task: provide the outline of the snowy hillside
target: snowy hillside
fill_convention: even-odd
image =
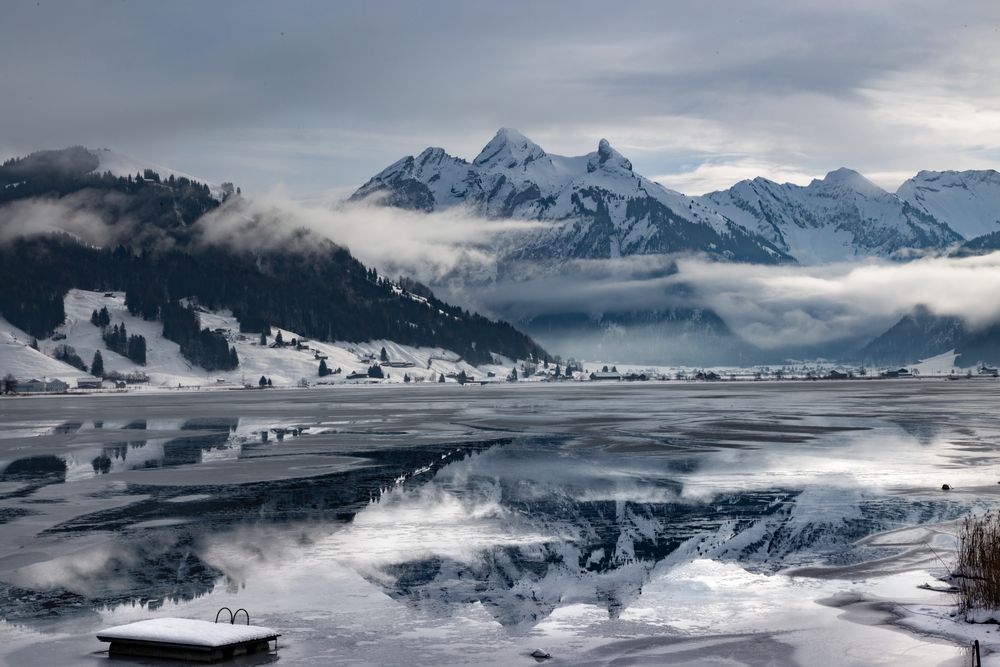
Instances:
[[[0,378],[10,374],[19,379],[58,379],[68,383],[74,382],[77,377],[86,377],[86,374],[31,347],[33,338],[0,317]]]
[[[98,159],[99,165],[95,171],[102,173],[109,170],[114,176],[134,176],[138,173],[142,173],[145,169],[150,169],[158,173],[164,179],[174,176],[176,178],[186,178],[190,180],[206,183],[204,179],[176,170],[146,161],[142,161],[107,148],[87,150]]]
[[[902,184],[896,193],[899,198],[921,211],[947,224],[967,240],[990,233],[1000,231],[1000,173],[992,169],[988,170],[952,171],[922,171]]]
[[[738,183],[728,190],[711,193],[699,198],[705,205],[715,207],[722,214],[747,228],[760,234],[803,264],[850,260],[870,256],[889,256],[911,249],[943,249],[961,240],[959,234],[934,216],[883,190],[855,171],[841,168],[803,187],[788,183],[782,185],[761,177]]]
[[[196,176],[147,161],[143,161],[106,148],[87,150],[99,160],[99,166],[95,171],[99,173],[110,171],[112,175],[126,177],[130,175],[134,176],[139,173],[143,173],[146,169],[150,169],[159,174],[162,179],[166,179],[172,176],[176,178],[186,178],[190,180],[206,184],[215,199],[221,200],[224,194],[220,185]]]
[[[551,226],[515,239],[509,259],[611,258],[636,254],[680,252],[705,252],[721,258],[766,263],[788,261],[788,257],[764,239],[729,220],[711,208],[635,173],[630,162],[602,139],[595,151],[582,156],[568,157],[550,154],[515,130],[502,128],[471,163],[450,155],[440,148],[428,148],[417,156],[404,157],[375,176],[353,195],[354,201],[371,197],[391,206],[430,211],[463,205],[480,215],[495,218],[513,218],[554,222]]]
[[[347,381],[349,374],[366,372],[371,365],[377,363],[383,346],[392,365],[382,367],[388,377],[383,382],[403,382],[405,374],[415,381],[437,381],[443,373],[450,383],[462,371],[478,380],[486,380],[489,372],[495,373],[497,379],[503,379],[515,364],[512,360],[497,357],[498,364],[475,367],[463,361],[453,352],[439,348],[418,348],[381,340],[358,343],[338,343],[304,342],[306,348],[272,347],[279,330],[285,343],[302,338],[296,332],[273,327],[267,346],[260,346],[259,334],[240,334],[238,321],[228,312],[199,312],[201,326],[221,331],[237,351],[240,362],[237,370],[208,372],[188,362],[181,354],[178,344],[162,337],[162,322],[144,320],[128,313],[123,292],[104,293],[72,289],[65,298],[66,321],[49,340],[39,340],[39,352],[29,347],[32,337],[0,319],[0,377],[10,373],[20,380],[35,378],[58,378],[75,386],[75,380],[89,375],[51,357],[59,345],[70,345],[87,365],[91,364],[95,351],[101,351],[106,372],[146,373],[152,386],[240,386],[244,381],[255,385],[262,375],[270,378],[275,386],[295,386],[303,377],[310,383],[369,382],[365,379]],[[147,364],[140,365],[108,349],[101,338],[101,329],[90,322],[92,311],[108,308],[112,324],[124,324],[130,335],[142,335],[147,340]],[[342,370],[323,378],[317,377],[321,356],[331,371]]]

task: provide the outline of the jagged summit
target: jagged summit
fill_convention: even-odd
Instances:
[[[366,199],[385,205],[429,211],[461,206],[489,218],[515,218],[553,222],[506,244],[511,261],[617,257],[635,254],[683,252],[701,252],[727,259],[768,263],[788,261],[788,257],[768,242],[709,209],[634,172],[631,162],[602,138],[593,152],[580,156],[551,155],[515,129],[501,128],[471,163],[449,155],[441,149],[427,149],[418,156],[401,159],[371,179],[352,196],[353,200]]]
[[[632,165],[630,161],[613,148],[611,146],[607,139],[602,138],[599,142],[597,151],[595,155],[596,159],[592,159],[588,161],[588,171],[593,171],[600,167],[621,169],[628,172],[632,172]]]
[[[486,145],[472,163],[482,167],[496,167],[510,169],[522,166],[546,156],[545,151],[539,146],[515,129],[509,128],[500,128],[495,135]]]

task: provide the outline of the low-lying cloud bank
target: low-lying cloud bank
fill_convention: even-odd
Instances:
[[[540,227],[545,223],[511,220],[490,220],[475,216],[459,208],[433,213],[393,209],[370,202],[347,203],[331,208],[308,205],[294,199],[280,190],[261,197],[229,202],[201,219],[205,241],[255,247],[263,241],[275,246],[286,241],[291,231],[304,228],[324,236],[349,249],[359,260],[390,276],[405,275],[427,282],[439,282],[458,269],[486,281],[495,277],[499,245],[510,235]]]
[[[961,317],[973,328],[985,326],[1000,319],[1000,300],[996,299],[1000,285],[1000,253],[972,257],[931,257],[903,263],[873,260],[862,263],[842,263],[803,267],[792,266],[768,267],[740,264],[724,264],[679,258],[677,280],[690,284],[700,300],[723,316],[734,330],[751,343],[769,349],[797,343],[815,344],[863,333],[880,332],[886,325],[919,305],[925,305],[935,314]]]

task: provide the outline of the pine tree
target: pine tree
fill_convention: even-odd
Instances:
[[[143,335],[133,335],[128,338],[127,349],[127,357],[134,362],[141,365],[145,365],[146,361],[146,341]]]
[[[325,360],[321,360],[319,366],[319,372],[318,370],[319,377],[325,377],[330,375],[330,371],[327,365]]]
[[[103,359],[100,350],[95,351],[91,366],[91,374],[98,377],[103,377],[104,373]]]
[[[265,333],[262,332],[260,336],[259,344],[262,346],[266,346],[267,344],[267,339]]]
[[[275,344],[280,347],[284,346],[284,342],[281,331],[279,330],[275,337]]]
[[[380,356],[380,360],[383,362],[387,362],[389,361],[387,353],[385,346],[381,348]]]
[[[268,381],[266,377],[262,375],[259,381],[259,386],[261,387],[265,387],[268,385]]]
[[[103,328],[110,324],[110,314],[106,307],[102,307],[100,311],[93,309],[90,321],[93,325],[98,327]]]
[[[438,383],[445,383],[445,378],[442,372],[439,376]]]

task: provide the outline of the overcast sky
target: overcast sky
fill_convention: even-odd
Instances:
[[[803,183],[838,166],[851,166],[890,190],[919,169],[1000,167],[1000,2],[807,2],[475,2],[251,2],[9,1],[0,15],[0,156],[78,143],[112,149],[215,181],[232,180],[254,193],[282,184],[298,195],[351,189],[397,158],[435,144],[470,160],[500,126],[516,127],[552,153],[581,154],[594,150],[601,136],[633,160],[636,170],[692,195],[757,175]]]

